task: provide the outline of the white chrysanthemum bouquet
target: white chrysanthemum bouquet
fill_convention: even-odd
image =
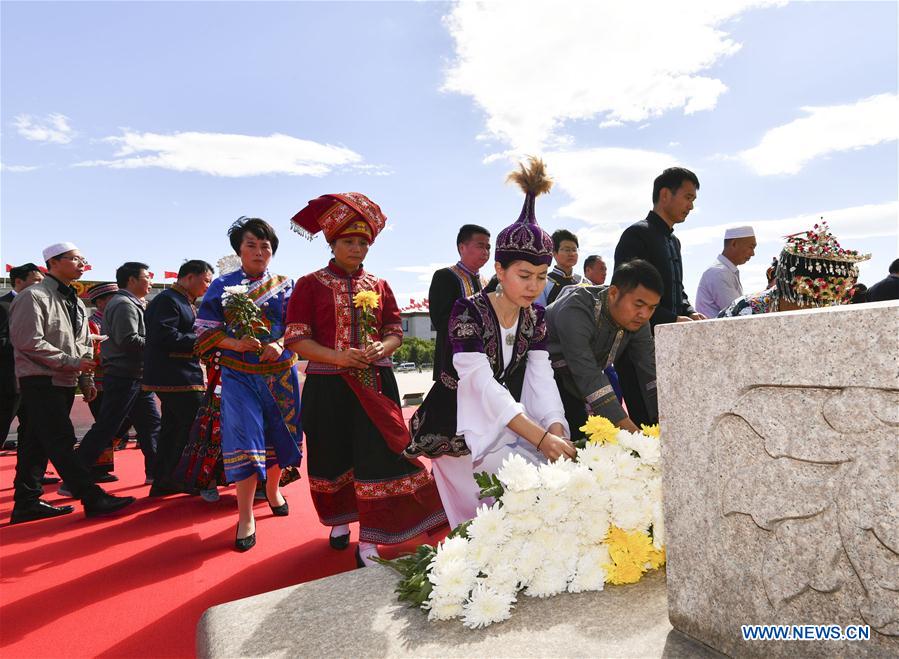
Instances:
[[[461,617],[468,628],[480,628],[509,618],[519,593],[542,598],[564,593],[602,590],[605,583],[620,584],[637,582],[647,570],[661,567],[665,561],[658,426],[644,427],[642,433],[627,433],[602,417],[591,417],[582,429],[590,438],[580,443],[576,461],[563,460],[541,465],[532,464],[519,455],[509,455],[495,475],[483,473],[474,476],[481,489],[481,498],[496,501],[480,507],[475,518],[457,527],[436,548],[424,544],[412,555],[384,562],[403,576],[396,590],[400,600],[428,611],[429,621]]]

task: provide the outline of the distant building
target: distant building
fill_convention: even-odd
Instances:
[[[419,338],[429,340],[436,340],[436,331],[431,322],[428,311],[416,310],[413,311],[401,311],[401,321],[404,334],[406,338]]]

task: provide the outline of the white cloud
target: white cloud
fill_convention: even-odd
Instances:
[[[740,159],[760,175],[797,174],[811,159],[831,153],[856,149],[896,140],[899,136],[899,97],[895,94],[881,94],[862,99],[852,104],[819,107],[809,106],[800,109],[808,115],[767,131],[758,145],[739,154]]]
[[[761,220],[743,220],[710,226],[687,228],[678,228],[677,233],[685,253],[692,249],[708,244],[721,244],[724,232],[729,227],[748,225],[753,227],[758,243],[782,243],[785,236],[809,229],[823,217],[827,222],[837,239],[847,248],[851,248],[851,240],[886,237],[891,237],[895,240],[899,232],[899,202],[894,201],[885,203],[865,205],[798,215],[785,218]]]
[[[34,117],[27,114],[21,114],[15,117],[13,123],[20,135],[28,140],[54,143],[59,144],[67,144],[71,142],[75,133],[69,124],[69,118],[62,114],[53,113],[42,118]]]
[[[170,134],[142,133],[125,130],[123,135],[106,138],[102,141],[119,146],[114,159],[79,162],[77,166],[102,166],[119,169],[155,167],[183,172],[200,172],[216,176],[237,177],[276,174],[322,176],[336,168],[344,166],[371,167],[361,164],[362,156],[348,148],[315,142],[277,133],[267,136],[194,132],[183,132]]]
[[[556,182],[556,189],[571,197],[571,201],[559,209],[558,216],[580,220],[590,225],[577,231],[583,251],[614,247],[624,227],[643,217],[652,206],[652,182],[665,168],[677,165],[677,160],[666,153],[624,148],[596,148],[548,153],[546,159],[548,170]]]
[[[7,165],[0,162],[0,171],[3,171],[15,173],[30,172],[39,169],[39,166],[16,165]]]
[[[395,271],[409,273],[413,273],[418,275],[416,279],[417,282],[430,284],[434,272],[439,269],[453,265],[452,263],[430,263],[426,265],[400,266],[394,268]],[[427,292],[422,296],[427,297]]]
[[[487,131],[519,151],[534,153],[555,145],[556,134],[566,121],[599,118],[602,126],[608,127],[627,122],[641,122],[676,109],[688,114],[713,109],[727,88],[721,80],[702,74],[741,48],[721,27],[723,23],[752,8],[780,3],[770,0],[696,1],[687,3],[645,2],[482,2],[462,0],[444,20],[455,43],[455,58],[448,69],[444,89],[471,96],[487,114]]]

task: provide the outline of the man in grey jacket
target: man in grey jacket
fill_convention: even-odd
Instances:
[[[585,435],[580,429],[586,422],[588,415],[604,416],[623,430],[635,431],[639,430],[621,404],[612,367],[616,359],[627,353],[635,369],[645,404],[654,422],[658,419],[655,366],[654,342],[648,323],[660,301],[664,284],[656,268],[644,260],[634,260],[616,268],[609,286],[583,286],[569,287],[547,308],[548,346],[556,379],[573,439],[580,439]]]
[[[82,276],[86,262],[73,243],[56,243],[43,251],[49,274],[43,281],[24,290],[15,298],[10,308],[10,337],[14,350],[15,367],[24,407],[29,419],[26,430],[19,438],[16,466],[14,504],[10,523],[14,524],[57,516],[73,512],[73,506],[54,506],[40,499],[42,492],[41,481],[48,458],[60,475],[69,485],[72,495],[82,501],[87,517],[111,514],[134,502],[134,498],[110,496],[94,483],[88,470],[75,456],[73,450],[76,439],[70,416],[77,384],[88,402],[96,395],[92,373],[94,366],[85,308],[71,284]]]
[[[150,289],[152,279],[146,263],[126,262],[116,270],[116,279],[119,290],[109,301],[104,311],[103,332],[108,337],[100,346],[103,369],[103,398],[99,415],[93,426],[83,439],[76,454],[83,465],[89,468],[112,441],[125,418],[130,418],[137,432],[138,442],[144,456],[146,482],[151,484],[156,458],[156,445],[160,427],[160,417],[153,393],[141,389],[146,331],[144,319],[145,299]]]

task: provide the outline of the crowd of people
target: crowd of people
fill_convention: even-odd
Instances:
[[[480,272],[491,260],[491,233],[480,225],[464,224],[457,236],[458,264],[434,272],[429,294],[430,315],[437,334],[432,388],[406,425],[390,357],[404,340],[399,309],[389,283],[364,269],[363,262],[388,221],[378,205],[361,193],[326,194],[312,201],[291,219],[291,228],[308,238],[322,232],[333,254],[325,266],[294,281],[269,269],[280,243],[274,227],[260,218],[239,218],[226,232],[240,265],[215,277],[213,266],[202,260],[187,260],[178,271],[176,283],[146,303],[151,281],[148,264],[127,261],[116,272],[116,281],[96,284],[83,295],[96,308],[91,316],[72,284],[83,276],[87,262],[75,244],[60,241],[42,251],[47,273],[31,263],[12,270],[13,291],[0,300],[0,336],[3,352],[3,440],[15,415],[19,420],[13,524],[70,514],[73,505],[53,505],[41,499],[49,461],[61,478],[59,493],[81,501],[87,517],[119,513],[135,500],[106,493],[99,484],[115,481],[113,445],[131,425],[136,429],[151,497],[193,493],[216,500],[218,484],[234,483],[238,502],[234,549],[245,552],[256,544],[253,499],[265,498],[274,516],[290,515],[281,485],[306,455],[312,502],[335,550],[348,549],[351,524],[358,523],[357,565],[371,565],[379,547],[472,519],[479,502],[474,472],[494,472],[511,452],[535,462],[571,458],[589,415],[600,415],[628,431],[658,422],[654,328],[660,324],[859,302],[899,298],[899,258],[887,278],[862,292],[856,265],[870,256],[842,248],[824,223],[788,237],[762,292],[743,294],[738,268],[755,255],[756,240],[751,226],[726,230],[721,254],[701,278],[695,309],[684,289],[681,251],[675,228],[689,217],[701,184],[689,169],[669,168],[654,180],[651,212],[621,233],[608,286],[606,264],[595,254],[584,261],[584,277],[575,272],[580,244],[572,231],[545,232],[536,221],[536,199],[553,186],[542,161],[533,158],[510,176],[526,196],[519,218],[497,235],[490,282]],[[79,389],[96,420],[79,444],[69,415]],[[300,359],[306,362],[303,385],[297,368]]]

